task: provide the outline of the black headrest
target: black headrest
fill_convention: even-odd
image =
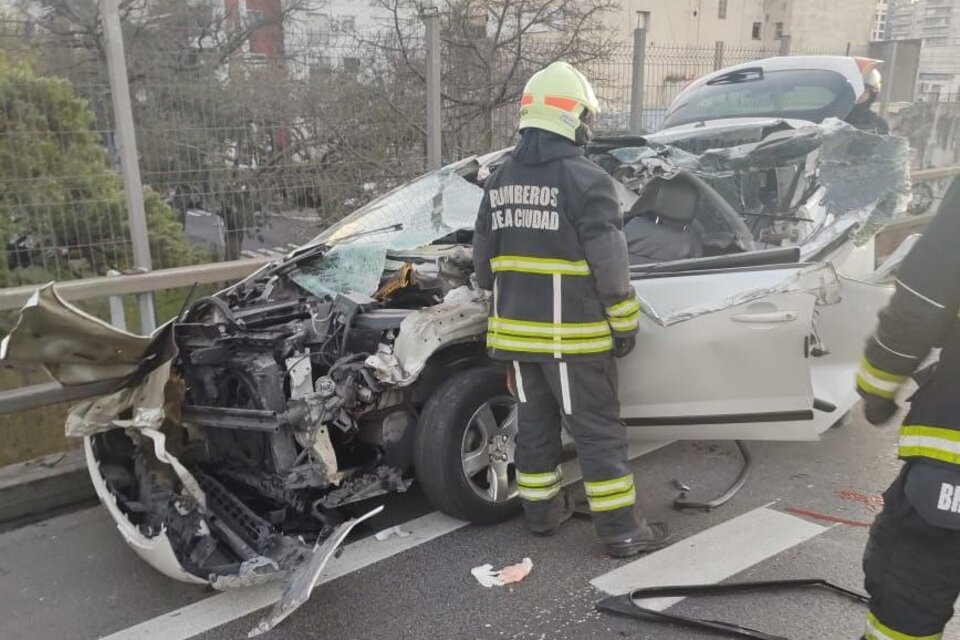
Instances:
[[[693,184],[681,178],[668,179],[657,177],[645,185],[638,199],[631,209],[631,215],[663,219],[673,221],[684,225],[690,223],[696,216],[699,203],[699,192]]]

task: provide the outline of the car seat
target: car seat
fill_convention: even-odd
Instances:
[[[681,179],[656,178],[646,185],[628,215],[629,220],[624,227],[631,265],[680,260],[701,257],[703,253],[702,242],[692,226],[700,203],[700,196],[695,186]]]

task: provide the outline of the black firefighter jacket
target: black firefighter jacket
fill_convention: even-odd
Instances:
[[[487,179],[474,234],[474,263],[479,286],[493,291],[486,343],[492,357],[505,360],[540,361],[595,358],[610,351],[616,334],[634,334],[638,329],[640,307],[629,281],[627,248],[622,229],[622,215],[610,175],[585,157],[583,149],[555,134],[528,128],[511,156]]]
[[[930,226],[906,258],[899,271],[895,293],[889,305],[881,312],[877,331],[869,340],[857,381],[860,394],[892,400],[898,389],[937,346],[943,348],[939,362],[932,374],[924,376],[920,388],[912,398],[911,408],[901,428],[898,452],[902,459],[922,460],[955,468],[960,464],[960,322],[957,317],[960,306],[960,180],[955,180]]]

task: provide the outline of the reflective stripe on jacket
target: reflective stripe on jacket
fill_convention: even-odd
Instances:
[[[942,347],[942,352],[934,374],[924,381],[911,400],[911,407],[900,432],[899,455],[905,459],[926,459],[939,464],[960,465],[960,316],[960,180],[955,180],[930,226],[905,260],[899,271],[894,295],[889,304],[880,314],[878,328],[868,342],[857,380],[857,387],[861,395],[893,400],[900,388],[935,348]]]
[[[493,358],[530,361],[593,357],[611,351],[616,334],[634,334],[639,328],[639,304],[629,281],[626,243],[622,230],[622,216],[611,176],[583,156],[583,150],[560,136],[529,128],[514,153],[487,179],[474,235],[474,262],[479,286],[493,291],[486,343]]]

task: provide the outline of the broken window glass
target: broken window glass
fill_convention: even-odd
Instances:
[[[803,245],[833,220],[848,216],[863,226],[859,238],[868,238],[885,222],[904,209],[907,195],[909,150],[906,139],[863,132],[834,118],[821,125],[794,128],[784,123],[776,126],[751,125],[714,132],[700,132],[662,144],[654,134],[645,146],[614,149],[607,152],[621,164],[607,169],[631,189],[641,190],[652,177],[685,169],[697,175],[713,188],[739,213],[755,238],[763,246]],[[715,213],[704,209],[697,215],[696,224],[707,245],[724,234]]]
[[[316,296],[333,296],[337,294],[358,293],[369,295],[377,289],[385,264],[387,247],[370,244],[347,244],[333,247],[330,251],[320,257],[305,263],[291,274],[292,280],[303,289]]]
[[[319,235],[311,244],[323,243],[330,245],[346,244],[383,246],[394,250],[409,250],[428,244],[457,230],[473,228],[482,195],[482,189],[462,177],[460,173],[470,173],[477,161],[471,158],[427,174],[394,190],[370,203]]]
[[[431,243],[456,231],[473,228],[482,196],[482,189],[459,175],[476,169],[476,160],[469,159],[425,175],[377,199],[330,228],[310,243],[331,245],[331,250],[311,260],[307,260],[290,274],[293,281],[310,293],[321,296],[352,292],[371,295],[377,288],[385,266],[387,252],[414,249]]]

